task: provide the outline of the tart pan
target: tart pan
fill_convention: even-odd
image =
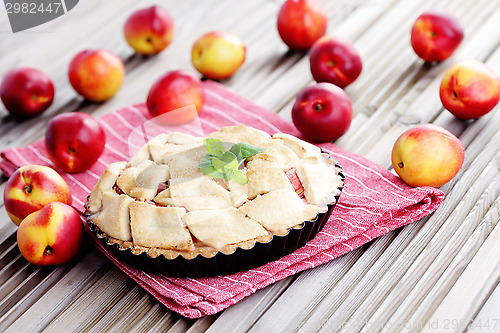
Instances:
[[[289,229],[285,235],[275,235],[267,242],[256,241],[253,247],[246,249],[239,247],[232,253],[228,254],[219,251],[212,257],[206,257],[200,254],[190,260],[180,255],[173,259],[167,258],[161,254],[155,258],[151,257],[145,252],[135,254],[131,248],[127,248],[118,243],[111,241],[106,234],[91,222],[88,215],[86,221],[90,229],[97,237],[117,258],[136,268],[156,274],[179,277],[192,277],[190,278],[224,275],[230,274],[255,268],[277,260],[303,246],[320,232],[330,216],[343,188],[341,184],[333,202],[327,205],[327,211],[318,214],[316,218]],[[345,177],[340,166],[335,164],[340,176],[344,181]]]

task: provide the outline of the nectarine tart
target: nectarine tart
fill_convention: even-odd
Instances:
[[[87,222],[94,233],[119,257],[138,268],[176,276],[205,276],[231,273],[260,266],[292,252],[314,237],[327,220],[342,190],[344,177],[340,168],[331,157],[315,146],[285,133],[277,133],[272,136],[260,130],[241,125],[223,128],[205,137],[197,137],[177,132],[159,135],[140,148],[128,162],[117,162],[109,165],[91,192],[86,205]]]

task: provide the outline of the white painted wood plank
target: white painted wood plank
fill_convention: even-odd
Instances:
[[[251,328],[254,324],[262,315],[268,311],[267,309],[274,304],[278,300],[283,298],[282,293],[291,285],[295,278],[296,277],[288,277],[258,291],[242,300],[221,313],[215,322],[207,329],[207,333],[230,332],[239,332],[246,331]]]
[[[491,205],[496,206],[500,193],[500,174],[492,182],[490,186],[482,196],[470,213],[463,221],[459,229],[455,232],[426,273],[408,296],[405,303],[413,303],[419,305],[405,321],[405,325],[410,324],[410,329],[404,331],[414,331],[416,324],[424,325],[429,319],[447,293],[453,286],[497,223],[499,218],[498,211],[490,210]],[[456,302],[468,302],[467,298],[456,299]],[[404,312],[404,302],[398,312]],[[398,323],[398,317],[393,318]]]
[[[175,323],[167,330],[169,331],[162,331],[164,332],[173,333],[177,333],[186,332],[192,324],[193,324],[197,321],[195,321],[180,317],[181,318],[177,317]]]
[[[391,321],[395,323],[391,318],[394,313],[398,311],[397,317],[404,323],[418,304],[408,304],[407,298],[450,238],[456,231],[484,190],[490,183],[491,179],[497,174],[497,167],[490,164],[482,174],[476,174],[479,169],[471,168],[466,170],[453,187],[442,206],[432,215],[419,234],[403,253],[400,260],[412,260],[404,254],[414,246],[419,247],[421,252],[409,268],[378,307],[369,320],[374,323],[383,324]],[[484,150],[475,160],[478,165],[482,164],[487,165],[499,150],[491,144],[489,150]],[[406,311],[399,311],[400,305],[404,303],[410,308]]]
[[[55,80],[56,90],[56,98],[51,108],[36,118],[20,123],[9,122],[0,128],[0,150],[14,146],[24,146],[44,137],[45,123],[56,113],[64,111],[73,111],[77,110],[91,113],[95,116],[99,116],[131,104],[144,102],[150,87],[161,74],[173,69],[185,69],[195,72],[191,64],[190,50],[193,43],[202,33],[215,28],[229,31],[249,9],[258,7],[262,0],[258,2],[242,2],[237,6],[232,6],[230,1],[213,4],[214,10],[207,13],[201,5],[193,7],[187,2],[182,2],[178,5],[170,4],[173,17],[189,17],[189,19],[176,19],[176,36],[170,46],[163,52],[154,57],[147,58],[134,55],[132,50],[125,42],[121,32],[123,23],[128,15],[135,7],[122,11],[107,25],[97,34],[91,35],[81,43],[75,41],[64,48],[57,62],[46,64],[47,58],[40,58],[39,63],[33,64],[44,69]],[[120,56],[125,62],[127,73],[123,84],[115,97],[104,103],[85,103],[80,106],[81,99],[67,82],[67,67],[76,50],[81,50],[87,47],[92,48],[104,48],[112,50]],[[144,7],[152,2],[142,3],[133,2],[139,7]],[[254,25],[260,22],[256,18]],[[113,35],[117,38],[108,38]],[[209,2],[204,6],[210,6]]]
[[[363,298],[360,297],[353,301],[352,296],[371,288],[377,283],[377,275],[372,275],[367,278],[368,270],[377,270],[381,276],[385,272],[396,257],[392,257],[390,252],[384,252],[387,248],[394,240],[398,232],[391,232],[369,243],[362,248],[363,254],[349,271],[343,276],[342,280],[331,289],[321,300],[314,310],[309,315],[309,317],[304,317],[303,321],[300,326],[300,332],[321,331],[333,332],[341,329],[345,323],[342,317],[346,308],[355,308]]]
[[[96,264],[103,260],[102,256],[93,251],[87,255],[70,271],[60,279],[55,280],[49,291],[41,297],[31,306],[20,313],[17,313],[17,320],[7,327],[3,329],[7,332],[38,331],[45,327],[50,321],[66,309],[68,305],[72,303],[76,296],[81,292],[85,290],[104,274],[110,266],[110,263],[104,267]]]
[[[335,143],[371,159],[376,151],[382,148],[388,150],[392,147],[395,140],[403,131],[419,123],[431,122],[443,109],[438,92],[442,76],[448,67],[445,62],[437,66],[431,68],[400,99],[388,100],[377,109],[373,116],[366,120],[361,121],[362,127],[353,126]],[[500,20],[500,2],[494,2],[495,7],[486,7],[486,10],[493,10],[492,14],[484,23],[479,30],[474,32],[466,44],[460,47],[454,56],[455,60],[462,58],[484,59],[493,52],[500,41],[500,33],[488,35],[488,31],[494,30]],[[373,142],[377,142],[376,150],[373,149]]]
[[[404,1],[391,8],[393,15],[386,14],[383,19],[377,21],[356,43],[363,60],[363,71],[360,77],[345,90],[355,99],[353,106],[356,112],[363,111],[368,107],[379,105],[393,90],[405,92],[410,86],[405,87],[404,82],[409,82],[412,86],[420,77],[422,60],[417,57],[410,45],[410,32],[413,23],[425,8],[432,7],[433,3]],[[464,11],[470,10],[473,4],[469,2],[443,1],[440,7],[454,13],[465,26],[468,22],[457,12],[457,7]]]
[[[167,311],[154,325],[149,331],[152,333],[160,333],[167,332],[175,323],[178,317],[178,315],[171,311],[167,310]]]
[[[364,327],[376,327],[380,328],[389,323],[394,327],[396,325],[406,324],[406,322],[398,322],[392,318],[390,322],[385,323],[381,322],[370,321],[369,317],[359,318],[371,310],[364,305],[366,301],[365,297],[375,288],[377,283],[393,285],[397,278],[393,276],[388,276],[385,280],[373,273],[381,275],[388,269],[382,270],[375,265],[366,275],[363,279],[369,281],[364,283],[359,283],[357,287],[358,291],[353,291],[338,310],[327,319],[326,323],[322,326],[322,330],[326,332],[330,332],[336,329],[341,324],[346,331],[354,330],[358,330]],[[409,304],[422,304],[420,300],[411,299],[418,297],[423,297],[425,288],[430,288],[433,284],[433,279],[439,277],[440,273],[446,268],[447,262],[452,260],[455,254],[462,248],[461,245],[466,241],[474,229],[474,223],[470,223],[461,225],[469,232],[461,232],[460,228],[451,238],[442,251],[440,256],[433,263],[422,277],[420,281],[406,297],[405,302]],[[487,208],[496,197],[492,197],[484,194],[480,199],[478,206],[484,210],[474,211],[473,217],[482,216]],[[491,193],[492,189],[500,185],[500,177],[496,182],[490,186],[486,193]],[[407,322],[413,323],[423,322],[422,318],[413,318]],[[435,293],[429,293],[431,300],[438,298]],[[356,310],[358,313],[356,317],[349,318]],[[452,215],[450,219],[457,220],[456,216]],[[423,309],[427,309],[427,306],[422,305]],[[409,262],[413,258],[407,258]],[[358,310],[360,306],[364,309]],[[389,261],[387,265],[392,264]]]
[[[103,307],[94,307],[92,312],[91,312],[84,318],[82,313],[78,317],[79,322],[78,327],[79,329],[90,332],[101,332],[108,331],[117,327],[119,327],[119,323],[123,323],[123,316],[128,317],[133,313],[135,309],[148,311],[151,307],[140,299],[144,296],[144,291],[136,284],[127,292],[123,293],[120,298],[116,297],[117,301],[111,308],[106,309]],[[95,313],[96,309],[100,309],[99,313]],[[66,316],[71,319],[73,316]]]
[[[3,244],[12,234],[16,233],[18,227],[11,220],[8,216],[4,206],[0,207],[0,244]],[[3,192],[0,192],[1,193],[3,194]]]
[[[137,322],[134,326],[130,328],[130,331],[137,332],[142,332],[146,333],[153,332],[153,327],[155,327],[158,322],[162,320],[163,317],[167,315],[167,309],[163,305],[158,302],[152,302],[152,306],[150,310],[141,318]]]
[[[279,77],[276,81],[270,88],[264,89],[254,99],[257,103],[273,110],[279,110],[291,100],[304,87],[312,82],[312,77],[310,73],[308,57],[303,57],[289,70]],[[378,23],[384,19],[379,17],[383,13],[395,13],[395,10],[390,5],[395,2],[389,1],[382,3],[376,3],[381,7],[372,8],[371,15],[373,16],[368,16],[363,10],[365,21],[359,22],[355,22],[356,26],[359,24],[361,28],[355,28],[351,30],[351,26],[354,22],[348,21],[337,26],[332,33],[341,35],[349,39],[354,40],[357,36],[355,34],[363,31],[372,26],[374,21],[379,19]],[[400,8],[400,3],[396,3],[394,7],[402,10],[405,8]],[[386,31],[391,27],[384,23]],[[375,47],[375,40],[370,45]],[[402,12],[398,17],[407,14]],[[287,90],[282,88],[287,86]],[[382,36],[383,32],[379,34]]]
[[[497,281],[497,286],[494,292],[490,296],[486,302],[483,306],[471,325],[469,325],[467,332],[494,332],[500,330],[500,318],[499,314],[500,304],[500,281]]]
[[[3,194],[5,189],[6,183],[0,181],[0,244],[3,244],[6,240],[8,238],[17,230],[17,226],[11,221],[7,214],[4,204],[4,198]],[[1,176],[1,171],[0,174]]]
[[[122,310],[117,312],[118,316],[112,319],[109,319],[113,325],[111,326],[110,331],[121,332],[125,332],[133,330],[140,331],[138,330],[143,329],[139,326],[142,320],[152,309],[155,302],[151,299],[152,297],[143,291],[136,285],[133,289],[133,294],[141,297],[128,297],[132,292],[127,293],[126,297],[117,297],[124,305],[129,298],[131,306]],[[100,308],[95,308],[94,312],[98,311]],[[96,330],[96,332],[102,332],[102,330]]]
[[[87,323],[101,318],[133,287],[133,282],[125,278],[124,274],[115,265],[109,270],[102,277],[78,295],[64,311],[51,321],[43,330],[58,332],[71,332],[75,330],[79,327],[84,327]]]
[[[45,277],[39,269],[34,273],[41,275],[41,278],[33,275],[29,278],[34,281],[28,284],[23,281],[19,282],[19,286],[12,294],[12,298],[18,300],[13,305],[7,297],[2,300],[0,308],[3,308],[2,315],[0,318],[0,332],[7,327],[34,304],[58,281],[64,277],[73,266],[66,265],[57,269],[52,269]]]
[[[448,206],[446,201],[434,215],[430,216],[428,221],[421,221],[405,227],[390,246],[388,251],[396,251],[398,258],[380,279],[380,283],[358,295],[351,295],[351,302],[356,302],[360,297],[364,301],[349,318],[349,314],[344,314],[347,319],[344,324],[345,332],[356,331],[368,328],[382,327],[388,323],[390,318],[386,316],[388,312],[392,311],[404,300],[414,287],[415,280],[421,277],[413,278],[416,273],[411,271],[411,264],[425,251],[433,252],[425,248],[429,246],[429,238],[438,232],[438,226],[446,220],[454,220],[461,221],[457,214],[447,217],[443,212],[449,211],[454,205]],[[463,201],[470,202],[481,200],[479,196],[489,184],[490,179],[494,178],[497,173],[496,168],[490,166],[489,171],[482,175],[482,186],[469,190],[470,193],[461,195],[464,199],[459,205],[466,214],[472,207],[463,205]],[[413,228],[422,224],[423,228],[416,233],[411,233],[411,242],[402,246],[397,245],[398,240],[408,229]],[[364,277],[368,279],[370,275],[379,274],[374,270],[370,270]]]
[[[447,320],[457,320],[456,331],[461,331],[467,328],[486,300],[491,293],[497,286],[500,279],[500,225],[498,222],[500,219],[500,200],[496,200],[492,207],[490,215],[485,219],[485,223],[497,223],[496,227],[491,233],[446,297],[429,320],[428,323],[436,322],[440,325],[445,325]],[[426,326],[422,332],[427,332],[431,331],[430,327]]]
[[[251,328],[250,332],[261,332],[267,330],[275,332],[287,332],[299,328],[308,317],[313,313],[320,302],[329,292],[333,287],[341,281],[347,271],[354,265],[361,255],[362,250],[358,249],[314,269],[303,272],[281,297],[275,301],[272,305],[255,323]]]
[[[356,293],[351,293],[348,298],[342,305],[346,312],[340,309],[335,312],[336,323],[328,318],[324,319],[328,327],[337,326],[337,331],[348,332],[360,331],[367,326],[371,326],[375,327],[378,324],[370,320],[371,315],[375,312],[378,306],[400,280],[404,274],[406,272],[421,249],[415,246],[409,247],[424,225],[429,222],[427,217],[403,228],[402,229],[384,252],[379,254],[380,261],[385,261],[387,266],[381,272],[373,267],[365,274],[361,283],[363,285],[370,283],[369,287],[363,289],[359,287]],[[354,305],[362,300],[361,304],[354,306]]]
[[[194,323],[190,327],[186,332],[187,333],[200,333],[205,332],[216,319],[218,317],[215,315],[213,316],[207,316],[202,318],[198,320]]]
[[[152,331],[220,331],[227,328],[248,329],[256,322],[254,330],[291,330],[322,327],[326,330],[351,320],[360,320],[355,326],[344,326],[346,331],[355,331],[363,320],[369,320],[380,306],[388,310],[389,317],[380,317],[387,322],[411,291],[420,277],[431,282],[429,271],[416,269],[412,266],[417,258],[436,248],[450,249],[454,246],[447,240],[441,248],[432,242],[432,233],[439,232],[442,225],[452,224],[453,219],[462,220],[488,184],[486,176],[494,174],[490,167],[471,188],[471,186],[494,154],[494,145],[500,138],[492,135],[499,127],[498,112],[470,124],[451,121],[436,102],[425,103],[424,117],[413,117],[412,103],[425,101],[431,94],[431,89],[426,90],[428,84],[436,81],[446,66],[461,57],[469,56],[487,59],[498,41],[490,15],[498,5],[497,1],[472,1],[430,0],[423,2],[407,2],[414,10],[404,9],[405,14],[398,18],[396,9],[382,10],[391,0],[353,1],[328,2],[329,8],[339,9],[339,13],[328,13],[331,18],[340,17],[342,22],[333,22],[329,31],[353,37],[366,58],[367,67],[359,81],[347,89],[356,106],[352,133],[339,143],[363,153],[384,166],[390,167],[387,151],[379,150],[380,146],[391,146],[395,133],[370,136],[368,131],[383,125],[382,132],[396,128],[404,128],[424,119],[452,127],[460,136],[468,150],[463,172],[453,181],[444,187],[448,196],[442,208],[431,217],[382,238],[363,248],[315,269],[299,275],[291,285],[284,281],[262,290],[219,315],[199,320],[187,320],[161,307],[135,287],[109,291],[109,299],[98,304],[90,301],[91,292],[85,293],[85,287],[62,287],[59,278],[50,276],[41,287],[23,299],[29,302],[43,296],[32,308],[16,308],[10,322],[22,315],[14,327],[41,328],[52,321],[53,327],[75,328],[67,323],[85,305],[91,305],[86,311],[85,327],[106,328],[103,316],[94,322],[89,320],[101,309],[107,318],[117,315],[116,328],[141,330],[141,322]],[[190,44],[201,31],[212,26],[233,28],[249,38],[249,60],[234,77],[224,83],[238,92],[265,103],[267,107],[288,112],[296,92],[312,81],[305,57],[300,55],[282,56],[286,51],[275,31],[275,15],[280,2],[250,2],[230,18],[226,17],[233,2],[226,1],[217,7],[214,1],[192,10],[195,23],[184,21],[180,23],[178,44],[159,57],[143,59],[134,56],[121,39],[108,44],[117,48],[131,70],[127,77],[127,84],[117,97],[104,105],[79,106],[79,98],[73,97],[58,101],[59,110],[83,109],[96,115],[104,114],[135,101],[143,101],[150,85],[160,72],[177,66],[191,69],[188,53]],[[471,30],[456,56],[441,66],[426,70],[411,52],[407,38],[409,34],[399,23],[409,26],[419,10],[430,4],[458,10],[459,15]],[[43,126],[34,121],[17,127],[17,134],[24,133],[19,139],[13,131],[10,144],[26,144],[43,135]],[[430,270],[440,263],[449,263],[444,273],[457,273],[470,258],[465,255],[454,260],[437,256],[434,261],[423,260]],[[10,239],[16,227],[6,219],[5,210],[0,207],[0,240]],[[453,280],[438,278],[421,304],[433,304],[433,291],[447,291]],[[469,239],[459,226],[451,236],[469,243],[482,239],[479,232]],[[86,279],[93,275],[79,265],[67,274]],[[408,315],[411,320],[429,317],[421,305]],[[52,67],[60,85],[66,85],[65,68]],[[68,296],[87,297],[78,304],[57,298]],[[104,285],[112,280],[106,275],[92,281],[98,285]],[[93,41],[102,42],[100,37],[93,38],[87,34],[82,45],[90,45]],[[17,277],[31,275],[19,262],[14,267],[22,270]],[[119,303],[131,302],[122,315],[117,307]],[[189,12],[183,2],[175,10],[179,13]],[[40,65],[46,60],[47,50],[41,50]],[[101,259],[96,269],[106,268],[107,262]],[[41,305],[56,305],[48,313]],[[70,88],[66,87],[61,92],[75,96]],[[489,318],[491,311],[482,316],[479,312],[478,318]],[[479,311],[480,305],[476,305],[468,313]],[[214,8],[211,13],[204,11],[210,4]],[[394,305],[387,304],[386,299],[397,300]],[[407,288],[400,288],[405,281],[411,285]],[[18,54],[26,53],[26,48],[19,50]],[[113,31],[109,25],[103,32]],[[406,6],[402,1],[394,6]],[[299,315],[287,317],[290,312]],[[36,327],[38,318],[43,322]],[[419,273],[414,278],[410,272]],[[289,311],[290,304],[297,305]],[[130,310],[135,305],[142,307]]]

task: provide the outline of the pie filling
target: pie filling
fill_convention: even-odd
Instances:
[[[135,254],[145,253],[154,258],[161,254],[170,260],[180,255],[189,260],[200,254],[206,257],[213,257],[218,251],[229,255],[239,248],[250,249],[258,242],[268,243],[275,235],[285,236],[291,228],[301,228],[304,222],[316,219],[319,214],[327,210],[327,204],[334,203],[344,183],[332,158],[315,146],[287,134],[279,133],[273,136],[256,129],[241,125],[223,128],[207,137],[232,144],[247,143],[260,148],[260,152],[241,161],[239,170],[246,179],[246,183],[235,178],[221,179],[202,172],[200,160],[208,153],[202,139],[179,133],[163,134],[151,140],[140,149],[129,162],[118,162],[110,165],[92,190],[86,208],[87,221],[93,224],[99,236],[107,239],[108,244],[118,244],[120,248],[129,249]]]

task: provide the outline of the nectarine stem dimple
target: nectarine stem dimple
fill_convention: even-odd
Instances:
[[[314,110],[319,112],[320,111],[324,108],[323,107],[321,104],[317,103],[313,106],[314,108]]]
[[[76,152],[74,148],[70,147],[68,149],[70,153],[74,154]]]
[[[49,246],[47,246],[44,251],[44,255],[47,256],[52,254],[53,250],[53,248]]]
[[[402,162],[398,163],[398,167],[401,168],[405,167],[404,166],[404,164],[405,163]]]
[[[458,98],[458,93],[457,95],[456,91],[453,91],[453,96],[456,98]]]
[[[31,193],[32,189],[31,186],[27,185],[23,188],[23,191],[26,193]]]

